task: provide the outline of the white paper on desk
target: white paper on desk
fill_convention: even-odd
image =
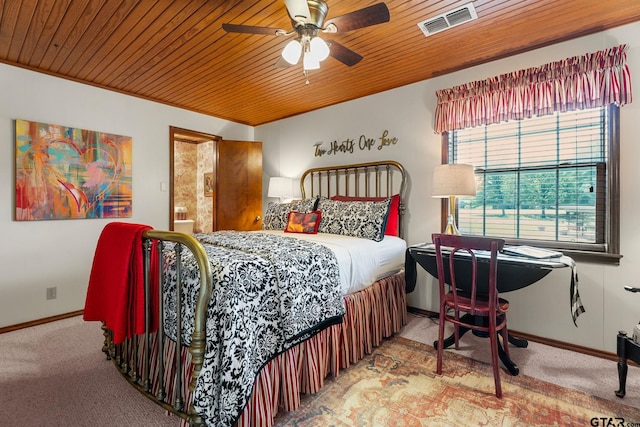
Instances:
[[[543,259],[560,257],[563,255],[561,252],[540,248],[528,246],[514,246],[504,247],[502,251],[506,254],[538,259]]]

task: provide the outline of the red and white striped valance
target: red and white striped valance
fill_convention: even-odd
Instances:
[[[438,102],[435,114],[435,129],[436,133],[512,120],[516,120],[566,111],[605,106],[612,103],[621,106],[632,101],[630,73],[626,61],[627,44],[609,49],[570,58],[536,67],[518,71],[437,91]]]

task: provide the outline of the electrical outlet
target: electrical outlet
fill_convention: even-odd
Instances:
[[[46,298],[47,300],[56,299],[57,295],[57,288],[55,287],[50,287],[46,289]]]

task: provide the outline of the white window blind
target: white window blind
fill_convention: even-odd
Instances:
[[[458,226],[463,234],[494,236],[505,238],[543,241],[548,246],[562,247],[566,244],[593,245],[604,246],[605,240],[607,176],[608,118],[606,107],[558,113],[540,117],[452,131],[449,134],[449,163],[467,163],[476,166],[477,197],[460,199],[458,209]]]

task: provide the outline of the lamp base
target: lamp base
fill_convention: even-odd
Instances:
[[[460,235],[460,233],[457,227],[455,222],[456,196],[451,195],[453,196],[449,196],[449,214],[447,220],[447,225],[443,233],[445,234]]]
[[[446,234],[456,235],[460,235],[460,233],[455,223],[455,220],[453,215],[449,215],[448,218],[447,225],[443,233]]]

